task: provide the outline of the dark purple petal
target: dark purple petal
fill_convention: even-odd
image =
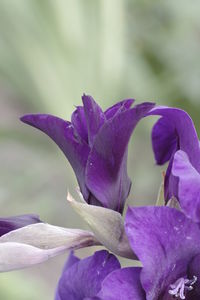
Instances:
[[[4,218],[0,218],[0,236],[1,236],[13,230],[21,228],[31,224],[39,223],[41,222],[38,216],[33,214],[26,214],[28,215],[13,216]]]
[[[59,281],[56,296],[56,300],[81,300],[86,298],[95,297],[100,290],[102,282],[107,275],[113,271],[120,268],[120,264],[115,256],[104,250],[100,250],[102,251],[95,252],[95,254],[91,256],[74,263],[71,267],[67,268],[63,273]]]
[[[117,114],[113,118],[109,120],[102,126],[97,135],[89,156],[86,168],[86,185],[95,197],[101,202],[103,206],[117,211],[122,212],[126,198],[127,198],[130,190],[131,184],[127,174],[127,153],[128,143],[132,133],[139,120],[155,105],[151,103],[143,103],[133,108]]]
[[[192,120],[188,114],[184,111],[180,109],[176,108],[164,107],[159,107],[159,106],[152,109],[147,115],[160,115],[163,117],[161,122],[160,119],[155,126],[154,131],[154,135],[152,136],[153,140],[152,141],[154,145],[153,148],[160,150],[162,154],[164,154],[166,147],[172,155],[173,152],[173,144],[175,147],[175,141],[177,138],[177,148],[176,150],[180,149],[186,152],[193,166],[200,172],[200,150],[198,137]],[[167,155],[162,161],[165,163]],[[155,153],[155,156],[158,157],[158,153]],[[158,134],[162,137],[158,138]],[[169,138],[171,134],[171,139]],[[162,145],[160,144],[162,140]]]
[[[88,136],[87,125],[85,115],[84,108],[80,106],[79,105],[73,113],[71,117],[71,122],[75,130],[80,137],[87,143],[88,143]]]
[[[183,150],[178,150],[174,156],[172,168],[172,174],[178,178],[178,198],[182,209],[187,216],[191,218],[196,222],[200,222],[200,175],[195,168],[191,164],[187,155]]]
[[[87,124],[88,132],[88,140],[90,147],[93,145],[95,137],[99,130],[102,125],[103,125],[105,121],[105,117],[103,112],[100,107],[94,100],[91,96],[87,95],[83,95],[82,98],[83,103],[84,107],[85,116]]]
[[[191,262],[190,261],[189,269],[188,273],[189,273],[190,278],[193,278],[194,274],[197,278],[197,283],[195,284],[195,288],[194,290],[195,294],[197,297],[197,298],[194,297],[193,299],[192,297],[188,300],[192,299],[190,300],[194,300],[197,299],[196,300],[200,299],[200,254],[196,256],[195,256]]]
[[[90,150],[89,147],[76,133],[70,122],[65,121],[57,117],[49,115],[41,114],[34,115],[26,115],[21,118],[21,121],[30,125],[42,131],[48,135],[59,147],[63,152],[67,158],[71,165],[75,173],[83,195],[86,201],[89,197],[89,193],[85,185],[85,168],[87,161],[88,155]]]
[[[169,122],[168,118],[161,117],[158,121],[157,121],[152,130],[152,144],[155,158],[156,162],[158,165],[162,165],[169,160],[177,147],[177,135],[173,123]]]
[[[114,271],[107,276],[102,283],[102,287],[101,290],[98,295],[100,299],[105,300],[144,300],[146,299],[144,290],[142,288],[140,281],[140,274],[141,268],[137,267],[133,268],[128,268],[121,269]]]
[[[200,230],[198,225],[190,220],[181,212],[173,208],[165,207],[141,207],[139,208],[129,208],[126,216],[125,227],[130,244],[134,252],[140,260],[143,266],[141,273],[141,282],[146,294],[146,299],[149,300],[162,299],[163,294],[168,289],[170,284],[173,284],[178,278],[183,277],[187,274],[187,268],[189,263],[193,257],[200,253]]]
[[[123,100],[108,108],[104,113],[106,117],[107,121],[108,120],[114,116],[119,110],[123,109],[125,110],[130,109],[131,105],[133,104],[135,100],[133,99],[127,99]]]

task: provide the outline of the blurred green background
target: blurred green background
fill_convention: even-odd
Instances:
[[[200,109],[200,58],[200,23],[199,18],[200,2],[183,0],[172,1],[118,0],[0,0],[0,194],[1,216],[13,215],[31,212],[38,213],[45,222],[67,227],[85,227],[66,203],[66,193],[68,188],[75,196],[76,179],[65,157],[47,137],[32,128],[20,123],[19,118],[22,114],[40,112],[54,114],[69,120],[75,105],[80,105],[83,92],[91,94],[104,109],[123,98],[134,97],[138,103],[144,101],[154,101],[159,104],[177,106],[187,110],[193,118],[198,130],[200,123],[199,117]],[[127,203],[137,205],[154,203],[160,183],[162,169],[155,166],[151,146],[150,137],[151,127],[156,118],[152,117],[141,122],[134,133],[129,146],[129,174],[134,183]],[[66,255],[27,270],[17,271],[0,275],[0,300],[44,300],[53,299],[54,292]],[[86,254],[86,250],[77,252],[82,256]]]

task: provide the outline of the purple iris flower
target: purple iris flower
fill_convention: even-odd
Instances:
[[[29,214],[25,215],[13,216],[10,217],[0,218],[0,236],[1,236],[8,233],[9,232],[26,226],[32,224],[39,223],[41,222],[38,216],[33,214]]]
[[[127,235],[132,248],[142,263],[142,267],[130,267],[116,270],[109,274],[103,281],[101,290],[98,294],[99,299],[106,300],[171,300],[175,299],[200,300],[200,230],[199,225],[188,218],[181,212],[173,208],[167,207],[140,207],[138,208],[129,208],[127,213],[125,225]]]
[[[200,222],[200,146],[198,137],[192,120],[186,112],[180,109],[167,107],[154,107],[147,115],[160,115],[162,116],[155,124],[152,131],[152,142],[155,158],[158,165],[162,165],[169,160],[169,164],[166,172],[165,181],[165,197],[166,203],[173,195],[179,200],[181,207],[185,213],[195,221]]]
[[[26,123],[41,130],[54,140],[66,156],[72,167],[76,175],[81,191],[86,202],[90,204],[98,205],[115,210],[121,213],[130,190],[131,182],[127,174],[127,161],[128,143],[132,133],[139,120],[147,114],[147,112],[155,105],[152,103],[143,103],[131,108],[131,106],[134,101],[133,99],[124,100],[109,108],[104,113],[91,96],[82,95],[83,106],[78,106],[72,115],[70,122],[51,115],[41,114],[23,116],[21,120]]]
[[[95,297],[100,290],[102,282],[107,275],[113,271],[120,268],[119,262],[115,256],[104,250],[96,252],[91,256],[81,260],[75,256],[72,251],[65,266],[57,287],[56,295],[55,300],[74,300],[99,299]]]

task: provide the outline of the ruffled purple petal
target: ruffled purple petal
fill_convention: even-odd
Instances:
[[[26,115],[21,118],[21,121],[43,131],[45,133],[56,143],[63,152],[67,158],[71,165],[75,173],[83,195],[86,202],[89,196],[89,192],[85,185],[85,169],[89,152],[90,151],[89,147],[80,137],[75,131],[71,123],[57,117],[49,115],[41,114],[34,115]]]
[[[191,218],[196,222],[200,222],[200,175],[195,168],[191,164],[187,155],[184,151],[180,150],[176,152],[174,157],[172,169],[172,174],[178,178],[178,188],[177,195],[182,209],[187,216]]]
[[[117,114],[113,118],[109,120],[102,126],[97,135],[89,156],[86,169],[86,184],[88,188],[96,198],[101,202],[103,206],[117,211],[122,212],[126,198],[127,198],[131,187],[131,182],[127,174],[127,149],[129,140],[134,129],[140,119],[155,105],[151,103],[143,103],[133,108]]]
[[[137,267],[133,268],[134,267],[130,268],[119,269],[119,270],[114,271],[107,276],[102,283],[102,287],[101,290],[98,295],[100,299],[105,300],[144,300],[146,299],[144,290],[143,289],[140,282],[140,276],[141,268]]]
[[[106,117],[107,121],[108,120],[113,117],[114,117],[114,115],[118,112],[122,110],[125,110],[130,109],[131,105],[133,104],[135,100],[133,99],[127,99],[123,100],[108,108],[104,113]]]
[[[1,236],[9,232],[31,224],[40,223],[41,221],[37,215],[31,214],[26,214],[28,215],[13,216],[4,218],[0,218],[0,236]]]
[[[87,143],[88,143],[88,136],[87,125],[85,115],[84,108],[80,106],[78,106],[74,112],[72,114],[71,118],[71,122],[77,134]]]
[[[87,124],[88,132],[88,141],[91,148],[92,146],[95,138],[99,130],[104,123],[105,121],[105,117],[103,112],[100,107],[94,100],[91,96],[83,94],[82,99],[84,107],[85,116]]]
[[[104,250],[100,250],[102,251],[95,252],[95,254],[91,256],[74,263],[68,268],[68,264],[66,267],[59,281],[55,300],[82,300],[82,299],[95,297],[101,288],[101,284],[105,277],[110,273],[115,270],[120,268],[120,264],[115,256]]]
[[[140,260],[143,266],[141,273],[141,282],[146,294],[146,300],[164,299],[162,297],[169,287],[169,285],[174,283],[178,278],[183,277],[187,274],[188,265],[192,258],[200,253],[200,230],[198,225],[190,220],[181,212],[175,209],[167,207],[142,207],[138,208],[129,208],[126,216],[125,227],[130,244],[134,252]]]

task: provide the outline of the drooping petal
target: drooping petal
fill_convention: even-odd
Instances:
[[[143,266],[141,273],[141,282],[146,294],[146,300],[152,300],[159,299],[169,286],[169,285],[174,283],[178,278],[183,277],[187,274],[187,268],[189,263],[193,257],[200,253],[200,230],[198,225],[190,220],[181,212],[173,208],[165,207],[141,207],[137,208],[129,208],[127,213],[125,225],[127,235],[133,250],[140,260]]]
[[[129,140],[134,129],[140,119],[145,116],[148,111],[155,105],[151,103],[143,103],[131,109],[122,112],[106,122],[99,131],[96,137],[87,162],[86,171],[86,184],[94,196],[101,202],[103,206],[117,211],[122,213],[125,201],[128,196],[131,186],[131,182],[127,174],[127,148]]]
[[[102,287],[101,290],[98,295],[100,299],[105,300],[144,300],[146,299],[144,290],[143,289],[140,282],[140,276],[141,268],[137,267],[128,268],[125,268],[114,271],[107,276],[102,283]]]
[[[70,268],[66,268],[61,277],[59,281],[55,300],[81,300],[86,298],[95,297],[100,290],[102,282],[107,275],[113,271],[120,268],[120,264],[115,256],[104,250],[99,251],[94,253],[96,254],[81,260],[73,264]]]
[[[113,117],[114,117],[114,116],[117,112],[121,111],[121,109],[125,110],[130,109],[131,105],[133,104],[135,100],[133,99],[127,99],[123,100],[115,104],[107,109],[104,113],[106,117],[107,121],[108,120]]]
[[[11,231],[25,226],[30,224],[39,223],[41,222],[39,218],[39,216],[32,214],[28,214],[26,215],[12,216],[10,217],[0,218],[0,237],[5,234]]]
[[[67,158],[71,165],[75,173],[83,195],[86,201],[89,196],[89,192],[85,185],[85,169],[88,156],[90,149],[86,142],[81,139],[75,132],[73,127],[72,127],[71,123],[54,116],[41,114],[37,114],[35,115],[26,115],[21,118],[21,121],[43,131],[45,133],[56,143],[63,152]]]
[[[168,118],[161,117],[155,124],[152,130],[152,144],[155,158],[156,162],[158,165],[162,165],[169,160],[177,147],[177,134],[173,123],[169,122]]]
[[[193,166],[200,172],[200,150],[198,137],[192,120],[190,116],[184,111],[182,109],[166,107],[159,106],[152,109],[147,115],[158,115],[162,116],[161,120],[158,120],[154,128],[154,134],[152,134],[152,138],[153,148],[161,151],[159,156],[157,152],[155,155],[158,159],[159,163],[166,162],[170,157],[170,155],[164,154],[167,148],[170,154],[174,153],[173,148],[176,144],[176,150],[182,150],[186,152]],[[177,140],[177,143],[174,141]]]
[[[95,137],[98,132],[100,128],[104,123],[105,121],[105,117],[103,112],[100,107],[94,100],[91,96],[83,94],[82,99],[84,107],[85,116],[87,124],[88,132],[88,140],[90,147],[93,145]]]
[[[181,208],[185,214],[196,222],[200,222],[200,175],[195,168],[191,164],[187,155],[184,151],[180,150],[175,153],[173,163],[172,170],[172,174],[178,178],[178,189],[177,194],[180,204]]]
[[[98,241],[108,249],[114,253],[114,254],[122,256],[127,258],[136,259],[136,257],[133,252],[130,246],[126,235],[124,229],[124,223],[121,215],[117,212],[107,208],[99,207],[78,202],[74,200],[69,193],[67,198],[70,204],[81,217],[87,222]]]
[[[87,125],[85,115],[84,108],[82,106],[78,106],[74,112],[72,114],[71,118],[71,122],[78,135],[87,143],[88,143],[88,136]]]

